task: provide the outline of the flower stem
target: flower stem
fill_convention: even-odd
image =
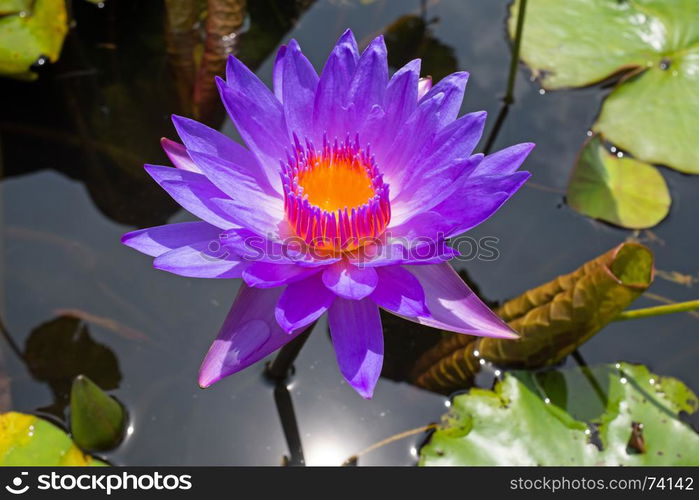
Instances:
[[[514,102],[514,90],[519,60],[519,55],[523,30],[526,6],[527,0],[520,0],[515,36],[513,42],[506,92],[494,125],[488,135],[485,146],[483,150],[483,154],[489,154],[504,122],[508,114],[510,105]]]
[[[519,60],[519,56],[523,31],[524,22],[527,0],[520,0],[515,36],[514,38],[508,78],[507,90],[504,99],[505,103],[510,104],[514,101],[514,88]]]
[[[314,321],[305,331],[281,348],[274,360],[268,364],[265,371],[265,375],[270,379],[277,382],[282,381],[289,377],[293,370],[293,364],[313,329],[315,325]]]
[[[618,321],[643,318],[690,311],[699,309],[699,299],[690,301],[683,302],[651,307],[625,311],[614,318],[614,321]]]

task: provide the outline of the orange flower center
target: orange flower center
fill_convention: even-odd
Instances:
[[[287,219],[297,236],[301,237],[311,248],[334,254],[358,249],[382,235],[390,220],[390,208],[388,188],[377,168],[373,157],[368,151],[360,148],[358,138],[351,142],[348,137],[344,142],[331,144],[325,139],[322,150],[316,150],[308,141],[305,148],[296,140],[294,152],[282,169],[282,181],[284,188],[285,210]]]

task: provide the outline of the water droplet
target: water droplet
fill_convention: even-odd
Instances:
[[[473,354],[475,357],[479,357],[480,356],[480,352],[478,350],[474,350],[473,353]]]
[[[626,384],[628,381],[625,377],[621,377],[620,380],[620,381],[622,384]]]
[[[584,433],[587,435],[590,435],[591,433],[590,429],[586,429]]]
[[[651,378],[649,381],[650,384],[653,385],[654,385],[656,381],[655,380],[654,378]]]
[[[104,2],[99,2],[97,5],[97,7],[101,9],[102,8],[104,8],[105,4]]]
[[[621,367],[620,363],[616,363],[615,366],[615,368],[620,369]]]
[[[501,373],[501,371],[499,370],[495,370],[494,374],[496,377],[500,377]]]
[[[547,396],[544,400],[544,401],[546,404],[550,404],[551,401],[550,400]]]
[[[659,66],[661,70],[666,70],[670,68],[671,64],[671,60],[667,58],[664,58],[660,61]]]
[[[23,18],[27,16],[27,12],[25,11],[20,11],[18,15],[19,15],[20,18]]]
[[[594,134],[593,133],[592,130],[588,130],[586,133],[587,136],[590,137]]]
[[[448,400],[444,402],[445,407],[449,408],[451,406],[451,402],[452,401]]]
[[[610,149],[611,152],[614,153],[617,151],[617,148],[613,146]]]
[[[538,91],[540,95],[544,95],[546,94],[546,90],[542,88],[540,89],[538,90],[540,91]]]
[[[619,158],[622,158],[624,156],[623,152],[619,151],[616,156]]]
[[[485,360],[481,358],[479,361],[479,362],[481,365],[485,365],[486,360],[485,362]]]

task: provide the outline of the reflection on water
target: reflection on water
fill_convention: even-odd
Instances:
[[[69,36],[62,59],[34,84],[0,80],[0,92],[7,97],[0,118],[0,217],[2,268],[1,317],[19,347],[40,361],[23,363],[2,344],[0,389],[9,373],[13,409],[30,412],[42,408],[60,415],[65,404],[65,379],[77,370],[86,373],[128,407],[133,431],[128,438],[108,459],[123,464],[280,464],[289,451],[275,400],[275,389],[262,377],[262,363],[202,391],[196,385],[197,369],[239,286],[237,281],[187,279],[152,270],[148,259],[119,245],[119,236],[130,229],[190,219],[142,172],[142,163],[166,163],[157,143],[161,136],[175,137],[168,117],[182,106],[167,66],[160,2],[119,1],[119,8],[97,10],[85,2],[75,2],[77,27]],[[562,196],[576,154],[607,90],[596,89],[542,94],[521,72],[513,104],[493,147],[533,140],[538,146],[526,164],[534,175],[532,181],[549,189],[524,189],[499,213],[472,232],[473,237],[496,236],[500,258],[494,261],[474,260],[460,265],[488,300],[501,301],[576,267],[632,235],[585,218],[564,206]],[[337,36],[348,26],[364,41],[387,29],[395,66],[420,55],[426,58],[433,76],[459,69],[472,73],[463,110],[487,109],[491,128],[506,85],[509,50],[504,25],[507,1],[439,0],[425,2],[397,0],[369,2],[320,0],[306,3],[295,21],[251,12],[240,41],[241,58],[257,66],[262,79],[270,83],[273,48],[295,36],[318,69]],[[341,379],[324,322],[319,322],[299,357],[287,392],[277,391],[276,400],[292,401],[306,464],[337,464],[388,436],[435,422],[444,411],[445,397],[417,389],[404,381],[412,360],[440,338],[438,332],[385,317],[387,362],[373,402],[362,401]],[[676,376],[696,390],[699,380],[694,361],[699,353],[696,318],[685,314],[610,325],[581,349],[588,363],[622,360],[647,363],[656,373]],[[662,270],[695,275],[699,239],[686,229],[695,225],[697,179],[663,170],[675,200],[670,217],[651,233],[642,233]],[[413,464],[422,435],[418,433],[361,456],[358,464]],[[679,301],[696,298],[696,289],[659,278],[650,292]],[[655,305],[650,299],[641,298],[638,306]],[[230,121],[222,129],[233,135]]]

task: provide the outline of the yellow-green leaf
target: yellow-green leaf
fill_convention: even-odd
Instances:
[[[602,144],[599,136],[595,136],[584,145],[573,172],[568,186],[567,201],[570,206],[582,214],[626,228],[637,229],[653,227],[667,216],[671,203],[671,197],[666,183],[660,172],[651,165],[626,156],[620,158],[609,152]]]
[[[47,421],[32,415],[14,412],[0,414],[0,466],[95,466],[107,464],[84,453],[76,446],[65,432]]]
[[[53,62],[58,59],[62,45],[68,29],[66,8],[64,0],[36,0],[32,10],[25,15],[9,15],[0,17],[0,76],[10,76],[15,78],[32,80],[36,78],[36,74],[31,70],[31,66],[42,56]]]

